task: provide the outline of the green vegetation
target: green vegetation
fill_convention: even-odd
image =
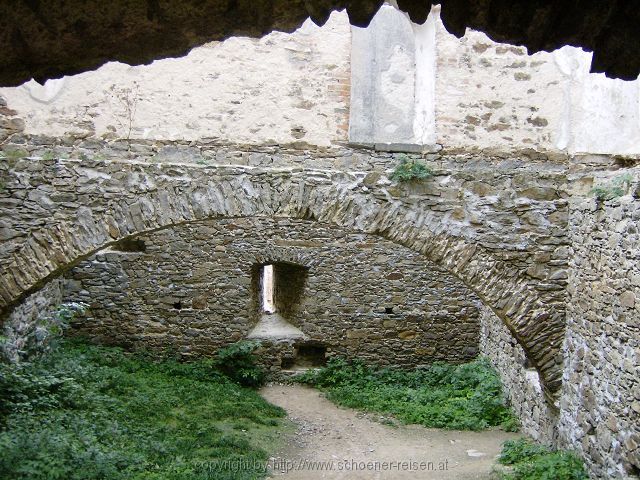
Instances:
[[[255,363],[253,352],[260,346],[260,342],[256,341],[239,341],[217,351],[216,364],[219,369],[232,380],[241,385],[249,387],[255,387],[260,385],[264,382],[266,373],[262,368]]]
[[[399,182],[406,182],[418,180],[423,180],[433,176],[433,173],[429,167],[420,161],[414,159],[410,159],[405,155],[400,155],[400,162],[396,167],[390,176],[390,179]]]
[[[588,476],[581,460],[572,453],[564,451],[552,451],[548,448],[525,439],[506,441],[498,461],[504,465],[513,466],[512,472],[501,475],[504,480],[587,480]]]
[[[634,178],[629,174],[625,174],[615,177],[614,179],[607,183],[595,186],[590,192],[599,202],[615,199],[625,195]]]
[[[103,154],[99,153],[87,152],[80,152],[78,158],[82,161],[103,161],[107,159],[107,157]]]
[[[524,439],[512,440],[507,441],[503,444],[503,448],[499,458],[499,463],[506,465],[511,465],[530,460],[539,456],[548,454],[551,451],[546,447],[523,438]]]
[[[58,305],[48,311],[44,312],[34,321],[28,318],[18,318],[12,323],[4,326],[4,335],[0,335],[0,361],[5,361],[9,363],[16,363],[26,360],[32,360],[50,351],[57,343],[73,318],[78,314],[85,311],[88,305],[81,302],[70,302]]]
[[[255,392],[233,383],[217,370],[213,360],[183,363],[172,360],[155,361],[140,355],[127,354],[118,349],[65,342],[48,355],[39,357],[31,363],[0,364],[0,477],[15,480],[61,479],[68,480],[110,479],[143,480],[255,479],[264,477],[268,453],[261,446],[273,449],[285,411],[266,402]]]
[[[409,370],[369,367],[360,362],[348,362],[342,359],[331,359],[325,368],[306,372],[297,377],[298,381],[313,385],[325,391],[328,398],[339,405],[375,412],[391,414],[403,422],[438,428],[476,430],[499,425],[510,431],[517,431],[517,423],[506,403],[499,377],[487,360],[479,360],[460,365],[437,363],[423,369]]]
[[[27,150],[21,149],[13,149],[9,150],[5,150],[2,152],[4,157],[9,160],[17,160],[29,156],[29,152]]]

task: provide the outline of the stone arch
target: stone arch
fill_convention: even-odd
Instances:
[[[84,193],[88,200],[78,199],[79,206],[66,212],[59,212],[43,225],[37,224],[24,236],[5,242],[9,254],[0,273],[0,308],[6,313],[23,298],[83,259],[125,238],[200,219],[240,217],[287,217],[333,223],[341,227],[381,236],[422,254],[458,278],[503,320],[540,373],[548,397],[553,398],[561,383],[561,346],[564,330],[564,316],[543,300],[534,282],[516,266],[498,258],[487,249],[447,230],[441,219],[427,208],[393,199],[384,190],[365,186],[363,173],[295,169],[269,170],[247,167],[208,167],[164,164],[155,165],[107,161],[94,163],[88,168],[79,161],[54,161],[51,176],[43,181],[53,182],[63,177],[67,191]]]

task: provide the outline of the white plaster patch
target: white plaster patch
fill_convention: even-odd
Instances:
[[[34,80],[32,80],[22,85],[22,88],[26,89],[33,100],[42,103],[49,103],[56,99],[61,93],[66,83],[66,78],[64,77],[60,79],[51,79],[46,81],[43,86]]]
[[[194,49],[184,57],[154,61],[151,65],[133,67],[118,63],[109,63],[95,71],[47,82],[43,87],[32,81],[21,87],[0,89],[0,93],[26,123],[26,133],[59,136],[73,134],[178,140],[213,138],[222,142],[250,144],[304,142],[325,146],[346,138],[346,131],[339,126],[347,123],[348,96],[340,92],[341,85],[349,83],[350,27],[346,13],[334,12],[322,28],[308,21],[294,34],[275,32],[260,39],[231,38],[223,42],[214,42]],[[302,139],[293,135],[292,129],[302,126],[305,133]]]
[[[407,114],[411,111],[413,104],[413,96],[407,96],[408,91],[413,92],[414,88],[413,81],[414,63],[412,58],[401,45],[397,45],[393,48],[393,52],[389,59],[389,68],[381,72],[380,87],[380,91],[386,101],[400,110],[403,114]]]

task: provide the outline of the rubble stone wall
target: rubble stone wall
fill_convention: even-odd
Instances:
[[[434,175],[426,181],[399,185],[388,178],[399,156],[352,149],[298,150],[201,145],[162,145],[163,152],[188,153],[176,161],[160,161],[154,142],[140,144],[86,140],[69,141],[16,135],[11,148],[19,149],[0,165],[6,188],[0,193],[2,251],[4,258],[0,287],[1,300],[8,306],[81,260],[124,238],[176,224],[216,217],[281,216],[322,221],[366,233],[373,233],[414,250],[462,280],[509,325],[542,373],[544,385],[554,392],[559,386],[561,359],[559,355],[564,332],[567,203],[563,189],[566,165],[529,157],[488,158],[470,155],[416,155],[432,168]],[[363,165],[369,170],[355,170],[344,165]],[[327,169],[305,167],[306,163],[332,167]]]
[[[523,432],[535,439],[547,445],[555,445],[557,441],[557,407],[551,403],[545,398],[538,373],[528,360],[525,352],[502,322],[490,309],[483,305],[480,309],[480,354],[488,358],[499,373],[508,399],[514,412],[518,418]]]
[[[564,349],[565,363],[559,428],[561,444],[578,451],[587,461],[592,472],[599,478],[637,478],[640,473],[640,236],[638,228],[640,220],[640,204],[637,190],[616,200],[598,202],[593,199],[572,201],[570,225],[572,240],[572,253],[570,262],[567,313],[567,331]],[[633,173],[638,178],[637,168]]]
[[[458,363],[474,359],[478,352],[478,298],[458,280],[414,251],[376,236],[349,231],[326,223],[282,218],[240,218],[189,223],[138,236],[144,244],[144,252],[122,252],[109,248],[84,261],[70,271],[70,299],[91,304],[89,316],[77,324],[77,329],[101,342],[160,351],[168,347],[186,356],[211,356],[221,347],[246,338],[262,316],[253,272],[256,266],[271,262],[289,262],[306,268],[306,277],[298,304],[280,312],[287,322],[301,331],[306,337],[288,345],[311,342],[326,347],[328,355],[341,355],[383,365],[414,366],[440,360]],[[275,342],[288,340],[275,330],[268,335]],[[284,289],[291,279],[277,278]],[[273,359],[275,369],[280,368],[279,359]]]

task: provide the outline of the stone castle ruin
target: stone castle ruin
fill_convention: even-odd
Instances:
[[[483,33],[470,30],[460,39],[447,32],[436,6],[423,24],[412,23],[404,12],[385,4],[366,28],[351,26],[345,12],[333,12],[322,28],[309,21],[292,34],[273,32],[259,39],[236,37],[195,48],[187,55],[136,67],[111,62],[96,70],[47,82],[0,88],[0,243],[0,305],[4,326],[31,320],[60,301],[83,301],[91,308],[73,323],[73,331],[99,342],[135,349],[170,350],[185,358],[214,355],[219,348],[246,338],[261,339],[260,359],[275,376],[321,364],[334,355],[361,358],[372,364],[413,367],[438,361],[465,362],[483,354],[496,366],[525,432],[542,442],[579,451],[595,478],[636,478],[640,473],[640,188],[640,84],[589,73],[590,54],[573,47],[528,55],[526,48],[493,42]],[[399,161],[423,160],[433,175],[421,182],[396,182],[390,176]]]

